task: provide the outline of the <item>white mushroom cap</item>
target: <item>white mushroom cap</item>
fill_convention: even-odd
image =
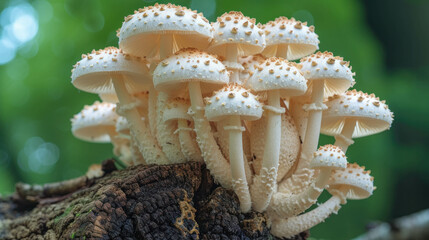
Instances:
[[[161,62],[154,71],[153,76],[154,85],[157,90],[166,92],[173,96],[176,96],[180,94],[180,90],[186,90],[187,83],[194,81],[200,82],[201,86],[201,90],[203,94],[220,88],[225,84],[229,82],[229,77],[225,67],[215,56],[193,49],[183,49]]]
[[[97,51],[93,50],[89,55],[82,55],[82,59],[75,65],[72,71],[72,84],[77,88],[84,91],[94,93],[115,93],[114,87],[111,79],[114,74],[121,74],[125,77],[128,90],[132,92],[147,90],[152,83],[151,78],[148,72],[147,63],[145,59],[138,57],[134,57],[128,54],[123,53],[122,51],[114,47],[109,47]]]
[[[72,132],[74,136],[82,140],[93,142],[105,143],[111,141],[109,134],[115,133],[115,127],[118,116],[115,111],[117,105],[110,103],[101,103],[97,101],[92,105],[86,105],[82,111],[74,116],[71,120],[72,124]]]
[[[214,30],[213,40],[208,50],[210,52],[222,56],[226,56],[226,46],[229,44],[235,44],[238,48],[238,56],[254,55],[261,52],[265,46],[265,36],[263,32],[259,27],[255,25],[255,20],[245,16],[240,12],[231,11],[231,12],[222,14],[224,15],[218,17],[216,22],[212,23]]]
[[[244,68],[245,69],[240,72],[240,79],[244,82],[257,70],[257,66],[258,66],[263,63],[266,59],[263,55],[259,54],[254,55],[241,57],[239,58],[239,62]]]
[[[280,94],[284,97],[302,95],[306,92],[307,88],[307,81],[302,74],[297,64],[293,63],[281,58],[271,57],[259,66],[257,71],[250,77],[246,83],[246,86],[257,92],[263,91],[276,90],[280,90]]]
[[[387,105],[373,94],[369,95],[360,91],[352,90],[345,93],[331,97],[325,103],[329,108],[323,112],[321,131],[324,134],[334,136],[340,134],[344,123],[345,119],[353,119],[357,121],[352,137],[354,138],[366,136],[378,133],[390,128],[393,120],[393,114],[389,109]]]
[[[329,144],[327,145],[321,146],[314,154],[312,161],[310,163],[310,167],[313,168],[329,168],[333,170],[336,169],[343,169],[347,167],[347,158],[342,150],[338,147],[334,145]]]
[[[307,22],[298,21],[293,18],[289,19],[285,17],[280,17],[261,26],[261,27],[265,32],[266,43],[267,45],[263,52],[264,55],[270,57],[276,55],[278,45],[288,45],[288,50],[287,54],[288,60],[295,60],[311,54],[319,49],[318,44],[319,44],[318,35],[314,31],[314,26],[307,26]]]
[[[324,96],[327,97],[344,92],[355,84],[353,77],[356,74],[351,71],[351,66],[349,66],[349,62],[344,61],[342,57],[335,56],[330,52],[318,52],[307,57],[301,59],[301,63],[302,67],[301,71],[303,72],[305,78],[311,82],[319,80],[325,80],[325,91]]]
[[[102,101],[102,102],[117,103],[119,102],[118,98],[116,94],[117,93],[103,93],[99,94],[99,96]]]
[[[177,97],[179,98],[174,98],[168,101],[164,110],[163,116],[163,120],[166,121],[172,120],[183,119],[190,121],[192,121],[192,117],[188,114],[188,110],[190,106],[190,102],[184,99],[185,98],[181,98]]]
[[[119,40],[119,45],[124,51],[132,53],[138,56],[145,56],[152,58],[159,55],[160,43],[160,35],[165,34],[172,34],[174,37],[174,42],[177,50],[189,47],[194,47],[200,49],[204,49],[208,47],[213,34],[213,30],[208,20],[201,14],[181,6],[177,6],[172,4],[155,4],[154,6],[150,6],[140,9],[133,14],[126,17],[118,34]]]
[[[365,168],[358,165],[356,163],[352,164],[347,164],[347,168],[343,169],[334,170],[334,171],[328,183],[329,187],[327,189],[331,194],[335,194],[335,190],[348,189],[346,196],[347,199],[363,199],[367,198],[372,195],[373,191],[375,188],[373,185],[373,177],[369,175],[371,171],[365,171]]]
[[[122,134],[129,135],[130,133],[129,125],[128,122],[125,117],[121,116],[118,116],[115,127],[116,127],[116,132]]]
[[[226,118],[230,116],[239,116],[243,120],[247,120],[252,121],[260,118],[262,114],[262,104],[258,101],[256,96],[254,95],[248,90],[239,85],[232,84],[234,85],[229,85],[216,92],[212,97],[206,99],[206,103],[205,115],[209,121],[218,121]]]

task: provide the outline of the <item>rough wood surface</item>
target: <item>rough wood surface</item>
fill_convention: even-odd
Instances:
[[[239,212],[238,200],[235,194],[215,184],[203,164],[194,162],[183,164],[160,166],[138,166],[116,171],[110,160],[103,163],[104,176],[96,179],[90,179],[85,176],[60,183],[50,184],[42,186],[32,186],[25,184],[18,184],[16,194],[5,198],[0,198],[0,239],[164,239],[276,239],[270,235],[265,215],[253,212],[244,215]],[[306,239],[309,232],[305,232],[293,239]]]

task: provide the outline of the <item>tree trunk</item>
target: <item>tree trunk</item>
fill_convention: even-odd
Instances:
[[[266,215],[253,212],[241,215],[237,197],[234,193],[216,185],[203,164],[195,162],[181,164],[158,166],[136,166],[117,171],[112,160],[106,160],[102,166],[103,171],[97,179],[88,175],[58,183],[38,185],[17,184],[15,193],[11,196],[0,199],[0,239],[276,239],[269,234]],[[292,239],[306,239],[309,232],[304,232]]]

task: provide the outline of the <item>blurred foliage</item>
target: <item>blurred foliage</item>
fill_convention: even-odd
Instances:
[[[395,0],[387,2],[344,0],[321,1],[317,0],[297,1],[275,0],[269,1],[247,0],[178,0],[171,3],[187,6],[202,12],[212,21],[226,11],[237,10],[264,23],[278,16],[294,17],[315,25],[321,41],[320,50],[328,50],[349,60],[357,74],[355,88],[369,93],[373,92],[382,99],[386,99],[396,118],[390,131],[356,140],[347,153],[350,162],[357,162],[371,170],[378,188],[370,199],[359,201],[351,201],[341,209],[338,216],[333,216],[312,230],[312,235],[317,238],[334,239],[349,239],[365,231],[365,225],[374,220],[384,221],[428,207],[429,167],[428,155],[429,133],[429,110],[427,106],[429,67],[427,55],[429,34],[424,31],[429,23],[427,12],[429,5],[427,1],[417,1]],[[99,162],[112,156],[112,147],[107,144],[94,144],[81,141],[73,137],[70,130],[70,118],[86,104],[92,104],[98,96],[76,90],[70,83],[70,71],[73,64],[79,60],[81,54],[109,46],[117,46],[116,30],[121,26],[124,17],[140,7],[154,3],[154,1],[76,0],[1,0],[0,5],[1,37],[7,35],[4,10],[17,5],[28,3],[34,8],[38,26],[37,36],[19,47],[13,60],[0,66],[0,193],[7,194],[13,191],[15,182],[43,183],[62,180],[82,175],[90,164]],[[333,143],[333,138],[323,136],[320,144]],[[7,53],[0,49],[0,57]]]

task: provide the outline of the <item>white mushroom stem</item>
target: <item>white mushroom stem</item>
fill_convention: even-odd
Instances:
[[[218,145],[227,161],[230,161],[229,156],[229,135],[225,129],[224,130],[224,126],[228,123],[227,122],[226,120],[221,120],[217,122],[217,130],[216,134],[217,134],[216,138]],[[249,162],[246,156],[246,147],[249,147],[244,140],[246,139],[244,135],[248,132],[243,132],[243,158],[246,177],[246,179],[249,185],[251,185],[253,180],[253,174],[249,164]],[[250,157],[250,153],[248,150],[249,155]]]
[[[220,183],[224,187],[228,189],[232,189],[232,178],[231,174],[230,165],[224,157],[221,152],[215,140],[211,131],[211,127],[209,121],[205,119],[204,112],[204,104],[201,92],[200,83],[198,82],[189,82],[189,91],[191,103],[192,115],[194,120],[194,124],[195,130],[197,137],[197,142],[203,155],[203,158],[206,164],[207,169],[210,171],[216,182]]]
[[[135,137],[130,137],[130,145],[132,156],[133,163],[134,165],[138,165],[142,164],[145,165],[147,164],[139,150],[138,146],[134,138]]]
[[[163,92],[159,92],[157,102],[157,117],[156,115],[157,123],[157,130],[156,137],[160,146],[168,159],[171,163],[182,163],[186,162],[186,158],[182,153],[180,146],[180,142],[178,136],[174,133],[177,127],[174,123],[176,121],[164,121],[163,113],[168,99],[168,94]]]
[[[310,111],[308,119],[307,124],[304,141],[302,147],[301,157],[298,164],[297,171],[304,168],[308,167],[311,160],[312,154],[317,150],[320,133],[321,124],[322,116],[322,112],[324,109],[323,105],[324,89],[324,80],[314,80],[312,83],[312,103],[308,109]]]
[[[276,189],[276,183],[279,160],[281,133],[281,112],[278,110],[283,108],[280,107],[280,97],[279,90],[273,90],[268,92],[268,105],[264,108],[270,112],[268,112],[266,132],[266,138],[262,163],[262,167],[259,173],[259,175],[255,176],[251,190],[254,209],[259,212],[263,212],[268,206],[272,196]]]
[[[347,150],[350,145],[354,143],[354,142],[352,139],[352,135],[353,135],[356,124],[356,120],[350,119],[345,119],[344,126],[343,126],[341,134],[340,134],[336,136],[335,137],[336,140],[334,145],[335,145],[341,148],[344,153],[346,153]]]
[[[226,47],[226,61],[234,63],[237,63],[238,61],[238,48],[236,44],[227,44]],[[239,72],[237,69],[233,69],[231,70],[230,83],[238,83],[239,81]],[[229,68],[228,70],[230,70]]]
[[[328,200],[313,210],[304,214],[297,216],[292,217],[285,219],[274,219],[272,223],[271,232],[274,236],[281,238],[285,238],[294,236],[321,223],[333,213],[337,214],[338,210],[341,208],[341,204],[345,204],[345,198],[339,195],[334,195]]]
[[[149,91],[148,109],[148,113],[149,123],[150,129],[152,136],[156,136],[156,109],[157,93],[153,86],[152,86]]]
[[[243,213],[249,212],[252,204],[250,196],[248,184],[246,179],[245,168],[244,156],[243,152],[242,135],[243,128],[241,125],[241,121],[239,116],[229,116],[228,118],[229,122],[228,126],[225,126],[225,130],[229,132],[229,154],[231,170],[232,179],[232,183],[233,189],[237,195],[239,199],[240,204],[240,208]]]
[[[275,193],[272,198],[270,205],[270,212],[282,218],[287,218],[298,214],[303,212],[317,202],[317,199],[323,191],[327,184],[331,175],[332,168],[325,167],[321,168],[315,181],[298,194],[291,195],[280,192]]]
[[[187,160],[194,161],[203,161],[202,155],[197,143],[191,135],[191,132],[194,130],[188,126],[188,121],[185,119],[178,119],[178,127],[176,131],[178,134],[182,153]]]
[[[135,105],[135,101],[128,92],[125,84],[122,75],[115,75],[112,79],[115,89],[117,95],[119,100],[119,110],[127,120],[130,126],[130,131],[132,135],[135,139],[138,145],[139,149],[143,156],[146,160],[148,164],[167,164],[169,163],[163,152],[159,148],[156,143],[155,138],[151,134],[145,123],[140,116],[137,109]]]

